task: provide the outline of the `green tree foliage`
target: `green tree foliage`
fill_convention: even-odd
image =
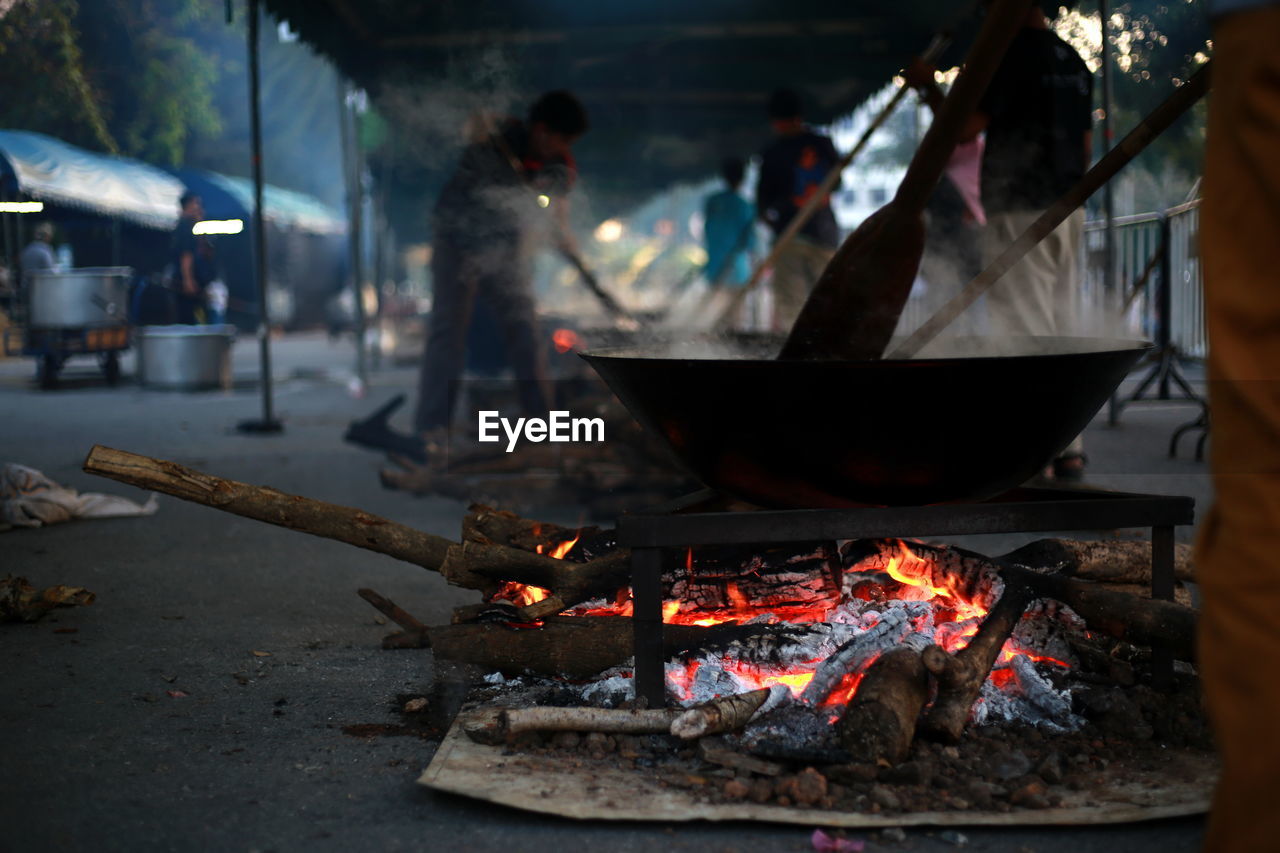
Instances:
[[[212,90],[218,76],[215,64],[197,49],[192,34],[214,17],[214,5],[194,0],[19,0],[0,21],[0,79],[14,82],[9,96],[0,101],[0,126],[44,132],[78,145],[164,164],[180,164],[193,133],[215,134],[220,129],[220,118],[212,103]]]
[[[119,147],[100,107],[100,95],[86,71],[86,61],[78,43],[78,32],[75,21],[79,6],[75,0],[19,0],[0,19],[0,77],[6,95],[0,99],[0,127],[44,132],[85,147],[116,153]]]
[[[122,153],[158,164],[182,164],[189,141],[196,134],[217,134],[222,120],[213,105],[213,89],[219,74],[214,60],[201,51],[195,38],[201,30],[220,21],[220,6],[199,0],[95,0],[82,4],[77,19],[81,46],[89,63],[107,120],[120,142]]]
[[[1211,57],[1212,49],[1205,0],[1132,0],[1112,6],[1105,26],[1112,62],[1113,107],[1110,122],[1116,142]],[[1134,204],[1137,209],[1159,208],[1179,202],[1201,169],[1207,106],[1203,101],[1156,140],[1125,173],[1140,190]],[[1073,44],[1094,71],[1100,71],[1102,25],[1096,3],[1089,2],[1075,12],[1062,11],[1054,28]],[[1094,145],[1099,155],[1105,150],[1106,141],[1096,132]],[[1102,107],[1101,79],[1095,78],[1095,102]]]

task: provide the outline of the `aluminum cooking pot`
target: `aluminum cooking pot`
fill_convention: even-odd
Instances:
[[[190,325],[142,326],[136,336],[139,346],[139,379],[142,385],[149,388],[176,390],[199,390],[230,386],[231,372],[230,354],[236,331],[234,326],[226,325],[194,326]]]
[[[28,326],[37,329],[76,328],[109,326],[127,323],[128,289],[133,270],[127,267],[88,267],[61,272],[43,271],[34,273],[29,277],[28,308]]]

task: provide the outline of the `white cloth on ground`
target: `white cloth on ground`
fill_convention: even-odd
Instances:
[[[158,508],[156,494],[151,494],[144,505],[125,498],[101,493],[79,493],[75,490],[57,483],[39,471],[16,463],[4,463],[0,468],[0,532],[17,527],[33,527],[64,522],[77,518],[99,518],[145,516],[154,514]]]

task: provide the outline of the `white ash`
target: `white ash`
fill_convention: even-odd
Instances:
[[[1046,723],[1060,725],[1074,730],[1084,723],[1083,718],[1074,718],[1071,712],[1072,702],[1068,691],[1055,689],[1049,680],[1037,670],[1033,661],[1026,657],[1020,655],[1013,658],[1010,663],[1018,689],[1030,705],[1042,713]]]
[[[817,668],[813,678],[802,694],[801,700],[809,704],[822,703],[848,673],[855,672],[862,668],[871,657],[879,653],[887,646],[896,645],[912,630],[912,618],[908,614],[908,608],[904,606],[875,612],[875,617],[869,623],[870,627],[842,644],[831,654],[825,657]]]
[[[1069,691],[1055,689],[1047,679],[1039,673],[1034,662],[1024,656],[1018,656],[999,668],[1009,668],[1014,674],[1014,686],[997,687],[989,678],[983,685],[972,712],[971,723],[978,726],[1005,723],[1014,723],[1031,725],[1053,732],[1077,731],[1086,721],[1071,712],[1071,701]]]
[[[581,692],[581,696],[585,703],[599,707],[608,708],[617,707],[635,697],[634,677],[632,672],[634,667],[629,663],[622,667],[617,667],[602,673],[598,679],[586,685]]]
[[[833,626],[824,623],[794,624],[787,631],[763,633],[741,640],[736,640],[720,648],[707,651],[689,660],[703,659],[709,661],[721,658],[748,661],[757,664],[790,668],[803,665],[821,655],[829,654],[834,648],[832,642]]]
[[[1086,629],[1084,621],[1070,608],[1052,599],[1038,599],[1029,606],[1014,630],[1012,636],[1019,648],[1032,649],[1038,654],[1060,660],[1074,668],[1078,663],[1069,640],[1069,635],[1083,633]]]
[[[752,721],[757,720],[783,706],[793,702],[793,696],[790,689],[784,685],[776,684],[771,687],[769,696],[753,716]]]

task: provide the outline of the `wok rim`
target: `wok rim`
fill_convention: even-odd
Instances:
[[[856,367],[887,366],[903,367],[936,364],[1003,362],[1013,360],[1037,360],[1092,356],[1108,353],[1154,351],[1157,346],[1154,342],[1140,339],[1078,336],[1013,336],[1017,338],[1090,341],[1109,344],[1105,346],[1077,351],[975,356],[960,355],[902,359],[885,359],[871,360],[728,357],[706,358],[682,355],[645,355],[636,353],[646,347],[643,343],[603,347],[581,352],[577,354],[589,363],[592,359],[658,363],[692,362],[702,365],[726,365],[795,364]],[[1010,340],[1009,336],[994,340]]]

